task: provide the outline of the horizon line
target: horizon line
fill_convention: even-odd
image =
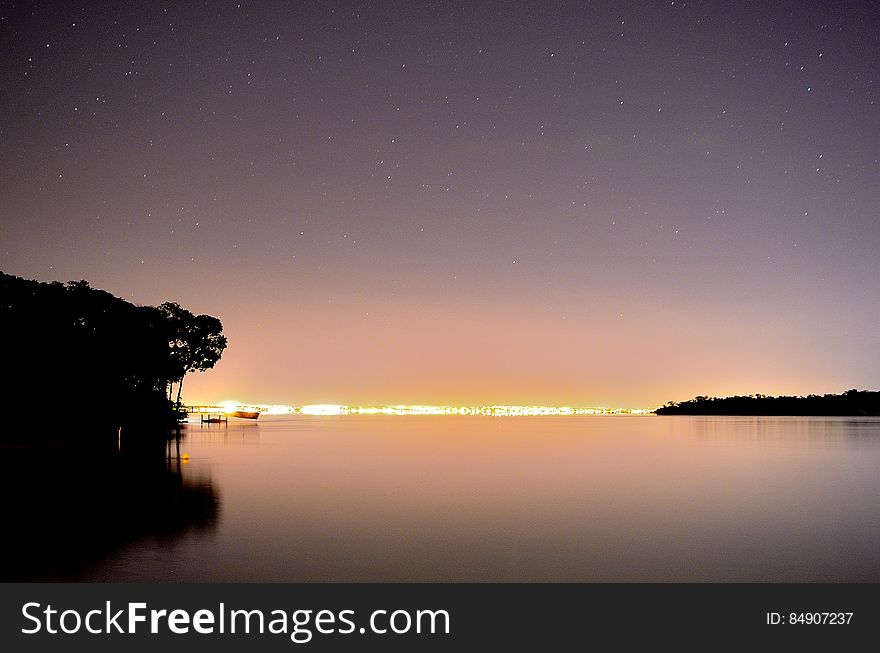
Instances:
[[[441,405],[421,404],[378,404],[352,405],[327,403],[298,405],[249,403],[228,400],[210,404],[184,404],[190,413],[232,413],[238,411],[253,411],[269,415],[281,415],[298,414],[318,416],[349,415],[474,415],[497,416],[563,416],[586,415],[641,415],[653,413],[656,408],[630,408],[599,406],[564,406],[493,404],[480,405],[472,404]]]

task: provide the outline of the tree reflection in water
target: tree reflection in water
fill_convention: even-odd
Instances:
[[[134,541],[151,537],[171,541],[195,530],[209,532],[215,529],[219,512],[219,497],[209,478],[190,478],[181,455],[179,436],[169,438],[142,437],[125,446],[69,445],[43,438],[39,441],[8,438],[0,439],[0,488],[3,504],[3,553],[0,557],[0,581],[36,581],[79,580],[90,563],[100,562]]]

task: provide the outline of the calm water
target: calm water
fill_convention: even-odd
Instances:
[[[197,581],[880,581],[880,420],[852,418],[568,417],[550,418],[294,416],[261,418],[257,424],[189,425],[179,448],[190,460],[178,463],[174,450],[169,465],[187,486],[212,489],[220,504],[209,525],[160,536],[142,535],[75,573],[75,578],[106,581],[186,580]]]

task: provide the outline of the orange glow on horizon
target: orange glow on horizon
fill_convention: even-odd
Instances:
[[[350,406],[423,405],[444,406],[491,406],[500,405],[654,407],[700,395],[721,396],[761,393],[770,395],[838,392],[866,383],[812,355],[791,356],[791,348],[808,353],[815,349],[806,335],[791,335],[789,318],[770,325],[732,314],[710,316],[650,300],[617,302],[623,317],[609,324],[607,308],[565,307],[564,316],[543,301],[523,306],[494,300],[476,306],[463,298],[445,299],[442,306],[423,301],[375,305],[366,298],[360,301],[322,307],[306,301],[295,311],[274,302],[248,304],[246,313],[219,310],[231,344],[214,370],[187,376],[185,402],[210,404],[226,397],[250,397],[265,403],[304,405],[334,403]],[[693,329],[712,317],[712,329]]]
[[[362,415],[389,415],[402,416],[413,415],[486,416],[505,417],[528,416],[572,416],[595,415],[649,415],[654,409],[640,408],[580,407],[524,405],[467,405],[449,406],[427,405],[390,405],[350,406],[338,404],[312,404],[300,406],[253,404],[245,404],[229,400],[220,403],[188,406],[189,412],[199,414],[219,413],[230,414],[237,411],[251,411],[271,415],[281,415],[298,414],[316,416]]]

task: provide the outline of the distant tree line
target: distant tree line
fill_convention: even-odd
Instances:
[[[799,396],[771,396],[761,395],[737,396],[721,398],[702,396],[698,396],[691,400],[682,402],[670,402],[655,411],[657,415],[744,415],[807,416],[880,416],[880,392],[853,389],[840,394],[834,394]]]
[[[86,430],[97,435],[116,434],[119,428],[134,430],[164,426],[175,423],[185,374],[211,368],[220,358],[227,344],[219,318],[194,314],[174,303],[165,303],[157,307],[135,305],[102,290],[92,288],[84,281],[42,283],[0,273],[0,344],[3,348],[0,382],[2,391],[4,435],[26,436],[29,431],[53,429],[61,433],[74,429]]]

